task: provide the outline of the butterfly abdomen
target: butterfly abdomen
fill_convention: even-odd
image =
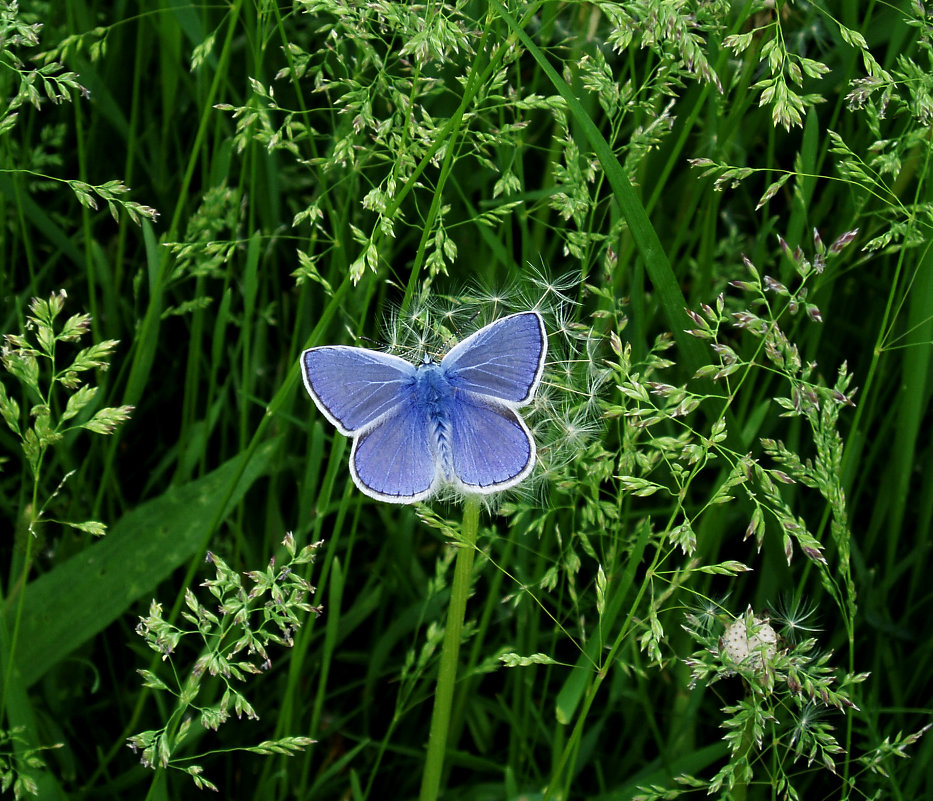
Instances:
[[[445,481],[449,483],[454,480],[453,463],[451,452],[451,419],[450,414],[453,396],[457,392],[450,384],[441,366],[431,361],[418,367],[416,378],[417,390],[421,407],[427,411],[430,446]]]

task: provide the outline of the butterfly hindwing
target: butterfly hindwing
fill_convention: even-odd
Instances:
[[[345,435],[351,435],[363,429],[404,402],[408,390],[414,379],[416,367],[403,359],[389,354],[348,346],[321,346],[304,351],[301,360],[302,373],[306,389],[322,413]]]
[[[360,434],[355,439],[350,461],[352,478],[363,492],[375,499],[398,503],[409,503],[424,499],[433,493],[439,480],[438,471],[430,442],[428,416],[412,402],[406,402]]]
[[[441,365],[452,386],[458,389],[489,396],[516,405],[523,405],[529,402],[534,394],[542,375],[547,348],[547,338],[541,315],[533,310],[507,316],[484,327],[456,345],[442,360]]]
[[[465,490],[472,492],[488,493],[514,486],[526,477],[534,466],[535,448],[533,439],[520,415],[509,406],[492,402],[468,393],[462,393],[451,403],[450,426],[450,446],[453,471]]]

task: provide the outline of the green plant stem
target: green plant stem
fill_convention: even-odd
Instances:
[[[741,759],[744,760],[747,766],[751,764],[751,759],[750,755],[754,744],[754,736],[755,720],[751,716],[747,721],[743,733],[740,754]],[[736,801],[745,801],[748,793],[748,781],[745,777],[746,773],[743,769],[742,778],[737,779],[732,789],[732,798]]]
[[[479,501],[470,497],[465,503],[461,544],[457,554],[445,634],[442,648],[427,750],[419,801],[435,801],[439,795],[444,765],[444,756],[450,721],[462,629],[469,590],[477,536],[479,513]]]

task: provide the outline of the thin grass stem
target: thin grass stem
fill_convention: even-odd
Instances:
[[[441,655],[429,736],[428,747],[421,784],[420,801],[436,801],[440,792],[444,766],[444,756],[447,743],[462,631],[475,551],[479,516],[479,500],[470,498],[465,502],[462,532],[462,538],[456,559],[454,577]]]

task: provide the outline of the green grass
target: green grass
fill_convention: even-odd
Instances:
[[[932,791],[929,676],[933,663],[928,576],[933,498],[928,465],[933,325],[931,165],[933,20],[917,3],[597,2],[337,3],[117,4],[91,2],[0,4],[0,291],[4,347],[0,380],[0,499],[6,526],[0,569],[0,785],[10,796],[67,799],[202,797],[214,785],[223,798],[328,799],[926,798]],[[329,342],[388,348],[414,362],[506,313],[536,307],[549,328],[548,370],[528,415],[540,461],[527,483],[484,505],[445,496],[413,507],[376,503],[353,486],[347,466],[351,446],[317,411],[300,384],[300,350]]]

